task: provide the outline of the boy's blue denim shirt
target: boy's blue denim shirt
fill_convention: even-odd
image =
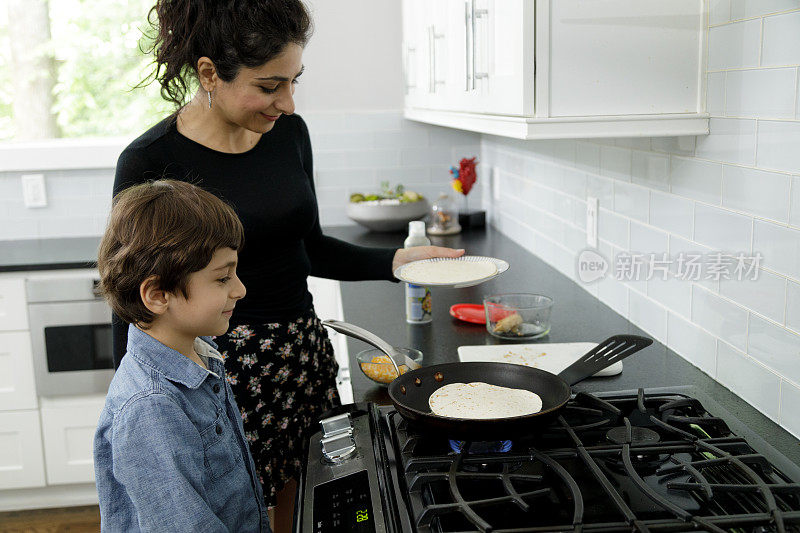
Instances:
[[[209,370],[204,369],[180,353],[167,347],[146,333],[131,325],[128,332],[127,351],[111,383],[94,440],[94,461],[101,516],[101,531],[242,532],[270,532],[262,490],[244,434],[240,413],[225,378],[224,366],[216,351],[216,345],[207,337],[195,340],[197,354],[207,356]]]

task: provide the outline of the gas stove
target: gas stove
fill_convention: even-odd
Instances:
[[[323,431],[310,438],[307,465],[301,479],[295,525],[296,533],[563,532],[749,532],[787,531],[800,532],[800,468],[773,449],[711,399],[688,387],[594,394],[577,393],[551,426],[536,428],[535,433],[509,441],[463,442],[417,432],[390,406],[355,404],[345,413],[322,421]]]

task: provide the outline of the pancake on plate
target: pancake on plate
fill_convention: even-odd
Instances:
[[[494,275],[497,271],[497,266],[491,261],[466,261],[452,260],[430,261],[424,260],[406,265],[401,272],[405,281],[422,285],[427,283],[444,284],[451,284],[463,283],[481,279]]]
[[[502,387],[481,382],[455,383],[445,385],[434,392],[429,399],[429,406],[434,414],[451,418],[472,419],[487,419],[504,418],[528,415],[538,413],[542,408],[542,399],[536,394],[527,390]]]

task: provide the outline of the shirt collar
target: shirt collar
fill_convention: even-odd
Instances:
[[[209,375],[220,376],[217,372],[203,368],[179,352],[163,344],[145,332],[131,324],[128,330],[127,352],[141,362],[151,368],[160,373],[167,379],[193,389],[199,388]],[[208,358],[210,367],[219,372],[219,367],[224,368],[220,362],[224,360],[217,351],[217,345],[208,337],[197,337],[194,342],[194,346],[197,353]]]

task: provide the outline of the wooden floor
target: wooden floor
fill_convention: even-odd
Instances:
[[[100,515],[98,506],[86,506],[84,507],[76,507],[8,512],[0,512],[0,533],[94,533],[100,531]]]

